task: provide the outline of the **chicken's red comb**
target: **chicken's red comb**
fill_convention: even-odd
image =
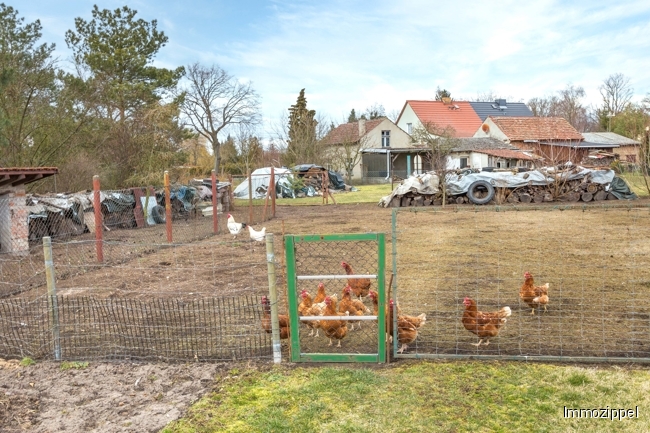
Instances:
[[[345,267],[347,264],[345,261],[342,261],[341,264],[341,266]]]

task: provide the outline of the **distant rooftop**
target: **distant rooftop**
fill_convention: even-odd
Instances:
[[[582,133],[583,137],[586,142],[602,144],[607,145],[616,145],[620,146],[631,145],[639,145],[639,142],[624,136],[611,132],[596,132],[594,133]]]
[[[472,137],[481,125],[482,121],[478,116],[468,101],[447,101],[415,100],[407,100],[406,104],[410,105],[412,109],[422,123],[431,122],[442,128],[451,127],[455,130],[455,137]]]
[[[497,99],[492,102],[470,102],[471,106],[482,121],[483,121],[489,116],[527,117],[532,117],[533,113],[524,102],[509,102],[504,99]]]

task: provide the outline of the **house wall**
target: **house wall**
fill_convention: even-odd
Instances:
[[[635,160],[634,164],[639,164],[640,158],[640,146],[634,145],[627,145],[611,150],[619,155],[619,160],[623,162],[631,162],[627,155],[634,156],[633,160]]]
[[[484,138],[485,137],[491,137],[499,140],[505,143],[509,143],[510,141],[508,138],[497,126],[490,118],[487,118],[480,127],[474,135],[474,137]],[[483,124],[487,126],[488,130],[486,133],[484,130]]]
[[[407,104],[401,114],[401,116],[398,120],[397,126],[403,130],[408,132],[408,123],[411,123],[413,128],[421,126],[421,122],[409,104]]]
[[[527,143],[516,141],[509,143],[523,150],[527,150],[535,153],[535,154],[544,158],[546,164],[554,164],[563,163],[569,161],[573,163],[578,164],[582,159],[588,155],[588,149],[576,149],[564,146],[555,146],[546,144],[532,143]]]
[[[363,139],[362,148],[382,148],[382,131],[386,130],[390,131],[390,148],[398,148],[400,149],[413,147],[410,135],[388,119],[384,119],[381,123],[371,130],[367,132]],[[364,177],[364,173],[367,171],[363,166],[363,157],[358,165],[356,165],[353,170],[353,179],[358,181]],[[385,161],[386,156],[382,155]]]
[[[468,167],[478,169],[489,166],[488,155],[474,152],[458,152],[450,155],[447,160],[447,169],[451,170],[460,168],[460,162],[461,158],[468,158]]]

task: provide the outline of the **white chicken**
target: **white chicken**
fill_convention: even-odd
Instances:
[[[266,231],[266,227],[264,227],[259,231],[258,231],[254,229],[250,226],[248,224],[249,234],[250,232],[250,237],[252,240],[261,242],[265,239]]]
[[[233,236],[234,237],[239,234],[242,229],[242,228],[247,227],[247,223],[239,223],[235,222],[234,217],[230,214],[228,214],[228,219],[227,226],[229,231]]]

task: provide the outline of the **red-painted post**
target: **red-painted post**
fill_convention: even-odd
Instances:
[[[165,196],[166,226],[167,241],[171,243],[172,241],[172,223],[171,200],[169,175],[168,171],[164,171],[164,184]]]
[[[93,199],[93,203],[95,222],[96,253],[98,262],[103,262],[103,221],[101,209],[100,190],[100,180],[98,175],[93,175],[93,188],[94,194]]]
[[[212,197],[213,219],[213,230],[214,234],[218,234],[218,209],[217,186],[216,171],[213,169],[211,172],[211,181]]]

